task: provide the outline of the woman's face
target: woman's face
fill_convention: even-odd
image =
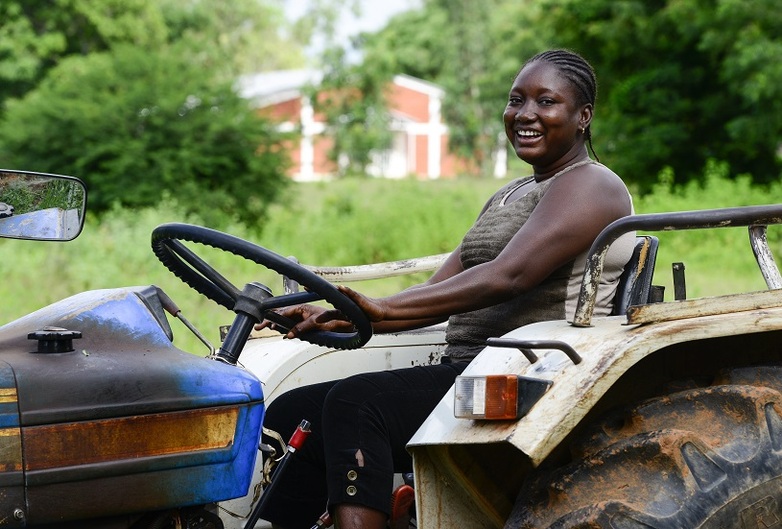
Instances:
[[[578,103],[577,90],[555,65],[546,62],[536,61],[525,66],[516,78],[510,90],[508,103],[503,115],[506,134],[519,158],[534,166],[536,173],[543,173],[550,169],[556,169],[559,163],[567,162],[583,148],[584,136],[578,129],[588,127],[592,117],[592,106]]]

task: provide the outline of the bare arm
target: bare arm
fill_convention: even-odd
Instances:
[[[355,294],[374,321],[413,320],[426,317],[435,318],[446,318],[450,315],[479,309],[511,299],[537,285],[552,272],[587,249],[602,229],[611,222],[631,212],[629,196],[623,183],[613,173],[599,166],[587,166],[559,176],[551,186],[526,222],[496,259],[452,275],[440,281],[407,290],[395,295],[374,300]]]
[[[625,186],[615,174],[600,166],[585,166],[560,176],[551,185],[527,221],[498,256],[492,261],[463,270],[457,249],[427,282],[394,295],[377,299],[367,297],[345,286],[338,287],[358,303],[371,319],[375,332],[389,332],[415,328],[446,320],[450,315],[476,310],[506,301],[536,286],[551,273],[587,249],[602,229],[611,222],[631,213],[630,199]],[[292,329],[289,337],[314,329],[338,330],[346,326],[337,313],[326,317],[306,318]]]
[[[292,331],[288,332],[287,337],[294,338],[298,333],[313,329],[338,332],[351,330],[352,326],[339,311],[315,305],[303,304],[277,310],[277,312],[287,318],[300,322]],[[372,322],[374,333],[388,333],[416,329],[443,322],[448,317],[426,317],[418,319],[402,320],[391,320]],[[408,288],[410,290],[437,283],[462,272],[459,248],[457,248],[449,256],[441,266],[426,282]],[[365,305],[372,303],[371,298],[367,298],[347,287],[339,286],[337,287],[353,299],[366,310]],[[256,329],[268,328],[277,329],[276,325],[269,320],[265,320],[256,326]]]
[[[397,332],[419,328],[447,321],[448,315],[442,316],[443,315],[405,320],[386,320],[373,322],[373,331],[377,333],[382,333]],[[459,247],[449,255],[449,256],[436,272],[425,282],[421,284],[413,286],[406,290],[412,290],[436,284],[462,273],[464,271],[461,263]],[[351,290],[349,293],[347,289],[341,289],[355,300],[360,295]]]

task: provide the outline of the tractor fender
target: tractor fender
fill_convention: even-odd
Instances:
[[[501,527],[513,501],[511,491],[503,491],[504,481],[495,475],[475,477],[477,467],[496,468],[511,465],[535,468],[551,454],[621,376],[643,359],[673,344],[782,329],[782,307],[777,306],[782,300],[777,291],[764,293],[765,297],[774,296],[777,301],[752,309],[753,293],[708,299],[713,306],[697,309],[684,318],[676,302],[667,303],[677,314],[675,319],[628,325],[626,316],[595,318],[590,327],[578,328],[564,321],[535,323],[512,331],[503,337],[526,341],[555,340],[569,344],[582,359],[577,365],[561,350],[535,350],[538,360],[532,364],[521,351],[513,348],[486,347],[463,372],[463,376],[513,373],[552,381],[551,387],[523,418],[513,421],[493,421],[454,418],[454,391],[453,387],[409,442],[408,449],[413,455],[419,523],[427,527],[446,527],[458,521],[464,527]],[[751,307],[741,311],[722,310],[738,305]],[[507,461],[488,462],[487,458],[502,458]],[[461,507],[441,509],[444,505]]]
[[[689,342],[702,339],[778,330],[782,327],[782,306],[730,313],[687,318],[642,325],[630,325],[624,316],[595,318],[591,327],[577,328],[564,321],[540,322],[511,331],[503,337],[527,341],[540,340],[557,340],[569,344],[582,358],[581,364],[574,364],[561,350],[535,350],[539,360],[533,364],[517,349],[486,347],[471,363],[462,375],[479,375],[511,373],[554,381],[553,385],[522,419],[496,422],[454,418],[454,392],[452,388],[408,444],[409,448],[426,445],[491,443],[500,442],[510,443],[529,457],[534,467],[538,465],[563,439],[612,385],[630,368],[642,359],[671,344]],[[735,296],[712,298],[715,304],[723,303],[722,299]]]

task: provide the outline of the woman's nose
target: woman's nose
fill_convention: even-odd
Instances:
[[[531,108],[529,103],[525,102],[525,104],[521,105],[518,109],[515,116],[515,120],[520,121],[528,121],[534,119],[534,113]]]
[[[515,119],[517,121],[528,121],[532,119],[531,113],[527,107],[523,106],[516,112]]]

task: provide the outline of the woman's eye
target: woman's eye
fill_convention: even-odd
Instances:
[[[542,106],[550,106],[554,104],[554,101],[550,99],[544,99],[539,102],[539,104]]]

